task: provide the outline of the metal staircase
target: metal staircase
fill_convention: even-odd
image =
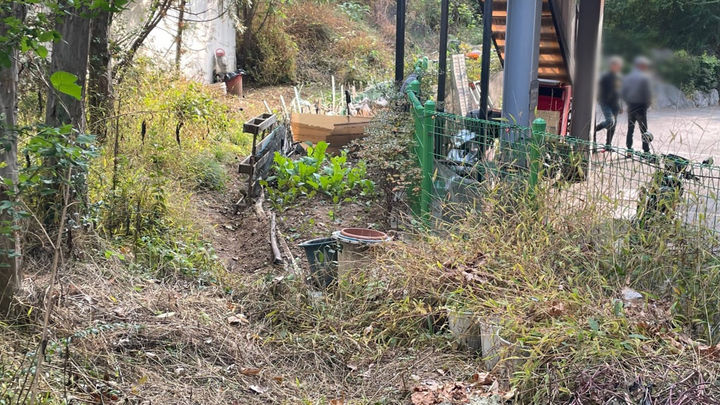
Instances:
[[[540,44],[538,67],[538,75],[539,79],[553,80],[568,84],[572,84],[572,74],[568,66],[567,57],[567,50],[560,26],[560,17],[554,12],[555,0],[543,0],[543,5],[541,19]],[[507,22],[507,0],[493,0],[492,29],[492,39],[501,61],[504,65]]]

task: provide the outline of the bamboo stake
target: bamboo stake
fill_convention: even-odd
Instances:
[[[300,102],[300,97],[299,92],[296,86],[294,86],[293,89],[294,89],[296,105],[297,105],[297,109],[299,113],[302,113],[301,103]]]
[[[344,84],[341,84],[340,90],[340,94],[341,98],[344,97]],[[337,113],[340,114],[342,110],[342,104],[343,104],[342,102],[340,106],[339,106],[341,111]]]
[[[334,75],[331,75],[332,89],[332,110],[335,111],[336,105],[336,86],[335,79]]]
[[[289,118],[289,114],[285,100],[283,96],[281,94],[280,96],[281,104],[283,108],[283,112],[286,119]]]

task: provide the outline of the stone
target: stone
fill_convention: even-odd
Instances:
[[[709,93],[709,105],[712,106],[716,106],[720,104],[720,95],[718,91],[718,89],[712,89]]]
[[[624,287],[621,292],[623,297],[623,300],[627,302],[632,302],[643,298],[642,294],[631,288],[627,287]]]
[[[689,100],[679,88],[667,83],[657,83],[654,88],[655,100],[654,106],[661,109],[665,108],[674,109],[683,109],[696,107],[693,100]]]
[[[692,98],[695,103],[697,107],[703,108],[709,106],[709,97],[704,93],[698,90],[695,90],[692,95]]]

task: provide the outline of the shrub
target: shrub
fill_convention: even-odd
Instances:
[[[705,91],[718,88],[720,72],[720,59],[716,56],[705,53],[699,57],[698,68],[698,72],[695,79],[695,84],[698,89]]]
[[[363,20],[366,6],[356,3],[344,3],[339,6],[329,3],[325,4],[307,1],[303,1],[289,6],[286,30],[298,45],[299,51],[297,58],[298,79],[316,82],[327,82],[330,75],[336,75],[336,79],[341,82],[355,81],[368,82],[378,78],[384,78],[390,69],[391,52],[385,44]],[[351,14],[351,19],[342,14]]]
[[[366,19],[370,12],[370,8],[368,5],[351,2],[347,1],[340,4],[339,8],[345,13],[353,20],[357,22],[361,22]]]
[[[377,182],[382,193],[387,220],[396,208],[403,209],[408,206],[407,191],[414,192],[414,187],[420,184],[421,173],[417,163],[417,157],[414,152],[415,142],[413,134],[413,119],[410,113],[404,109],[406,104],[400,99],[392,101],[396,106],[378,112],[366,129],[367,137],[357,142],[361,149],[358,153],[359,157],[367,162],[368,171]]]
[[[257,15],[242,32],[237,32],[237,51],[238,59],[253,81],[262,85],[269,85],[295,82],[296,77],[296,60],[298,52],[298,46],[286,32],[285,27],[285,16],[271,4],[267,5],[259,4],[253,6]]]
[[[142,61],[129,72],[125,81],[117,88],[118,98],[122,100],[120,114],[123,118],[111,126],[112,132],[101,149],[100,157],[92,161],[88,181],[90,202],[98,206],[94,221],[96,232],[121,248],[134,247],[132,264],[143,271],[162,276],[184,276],[211,280],[217,269],[217,264],[187,211],[187,202],[194,190],[223,190],[227,179],[223,163],[232,160],[233,154],[245,151],[249,148],[248,135],[241,132],[243,117],[209,92],[203,85],[171,77],[166,73],[144,65]],[[119,130],[117,156],[115,149],[115,129]],[[177,143],[178,123],[183,123],[179,133],[181,143]]]
[[[272,84],[291,83],[296,80],[296,59],[298,52],[298,46],[293,40],[282,28],[281,24],[267,24],[257,35],[257,48],[256,57],[249,59],[247,68],[250,73],[252,78],[258,83],[268,85]]]
[[[669,58],[658,61],[658,71],[662,77],[682,89],[684,92],[689,93],[695,90],[708,91],[718,87],[718,77],[720,74],[720,60],[715,56],[706,53],[700,56],[692,55],[684,50],[674,52]]]

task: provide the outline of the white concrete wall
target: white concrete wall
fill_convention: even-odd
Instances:
[[[187,78],[207,83],[211,83],[216,49],[222,48],[225,52],[228,71],[234,71],[236,67],[235,44],[235,26],[231,18],[234,8],[229,0],[187,0],[184,17],[185,22],[182,36],[181,71]],[[172,69],[174,65],[179,15],[178,9],[171,9],[163,20],[149,35],[140,51],[141,54],[151,58],[161,68]],[[151,0],[137,0],[119,16],[113,35],[119,38],[140,28],[148,14]]]

